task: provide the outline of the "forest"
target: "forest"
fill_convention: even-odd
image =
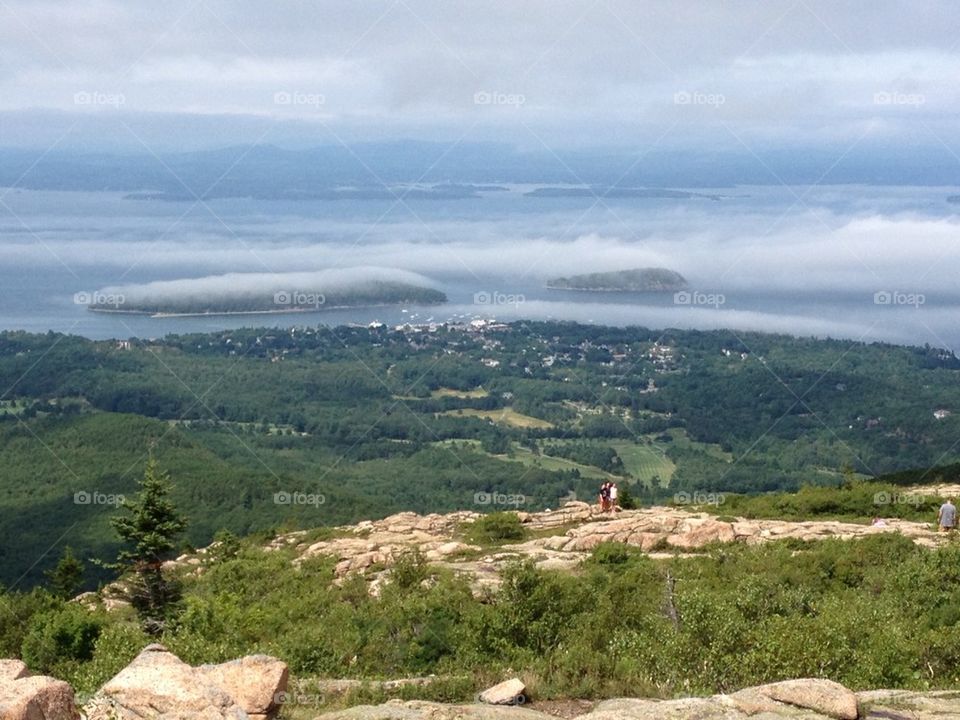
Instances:
[[[106,522],[118,497],[130,494],[151,452],[176,479],[175,500],[188,516],[187,545],[206,545],[220,528],[242,535],[285,528],[328,526],[408,510],[424,512],[475,509],[477,492],[523,496],[529,509],[553,508],[572,494],[590,500],[603,480],[616,479],[639,503],[670,502],[678,492],[726,492],[760,515],[780,511],[763,494],[819,487],[838,488],[869,479],[898,484],[956,480],[960,361],[946,350],[724,331],[662,331],[550,322],[476,323],[454,326],[254,328],[149,340],[93,341],[71,336],[6,332],[0,338],[0,463],[0,583],[40,584],[65,543],[84,556],[107,556],[117,549]],[[872,515],[866,495],[832,513]],[[87,587],[108,577],[102,569],[88,568]],[[277,500],[313,496],[311,504]]]

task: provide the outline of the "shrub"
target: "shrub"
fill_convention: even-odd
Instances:
[[[472,541],[480,543],[495,543],[508,540],[521,540],[526,536],[526,532],[521,523],[517,514],[512,512],[496,512],[482,516],[469,527],[467,532],[468,536]]]
[[[60,665],[73,661],[88,661],[92,659],[96,642],[105,624],[105,618],[76,604],[69,603],[56,610],[40,614],[33,618],[22,646],[22,658],[33,671],[45,674],[53,674]]]

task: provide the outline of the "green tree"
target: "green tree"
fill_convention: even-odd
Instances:
[[[620,507],[625,510],[637,509],[639,505],[638,501],[633,496],[629,489],[629,487],[625,482],[623,488],[619,490],[618,502]]]
[[[145,631],[154,635],[161,633],[170,612],[179,598],[179,585],[164,575],[162,564],[174,548],[176,539],[185,528],[186,522],[169,499],[171,485],[168,475],[160,469],[155,458],[151,457],[148,462],[138,495],[133,501],[124,503],[119,514],[110,521],[119,538],[133,548],[120,551],[115,568],[133,574],[127,584],[127,597],[140,616]]]
[[[71,547],[67,545],[62,556],[55,568],[47,573],[50,591],[55,596],[64,599],[69,599],[75,596],[83,584],[84,572],[84,564],[74,555]]]

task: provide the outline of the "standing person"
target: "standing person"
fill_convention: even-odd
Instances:
[[[599,499],[600,508],[602,512],[606,512],[608,508],[609,504],[609,483],[603,483],[600,488]]]
[[[612,512],[616,512],[618,509],[618,490],[617,486],[615,482],[610,483],[609,491],[610,509]]]
[[[957,509],[953,502],[953,498],[949,498],[940,508],[938,512],[938,528],[940,532],[950,532],[956,527],[957,521]]]

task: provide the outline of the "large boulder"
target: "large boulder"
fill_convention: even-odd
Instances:
[[[72,689],[66,682],[43,676],[30,676],[25,664],[18,660],[0,660],[0,720],[77,720],[79,715],[76,709],[74,694]]]
[[[247,720],[246,714],[233,697],[220,688],[212,685],[192,667],[158,644],[148,646],[125,668],[105,684],[85,708],[88,720],[140,720],[147,717],[166,720]]]
[[[227,692],[243,709],[248,715],[257,720],[264,720],[277,714],[288,683],[288,666],[278,659],[264,655],[253,655],[221,664],[200,666],[197,670],[209,682]]]
[[[84,709],[88,720],[243,720],[253,717],[268,718],[278,710],[278,702],[286,686],[287,670],[285,663],[265,656],[255,656],[230,663],[194,668],[181,660],[160,644],[148,646],[125,668],[105,684]]]
[[[512,678],[487,689],[479,694],[479,701],[493,705],[515,705],[522,704],[526,699],[526,688],[524,683],[518,678]]]
[[[811,710],[838,720],[857,720],[859,712],[856,694],[837,682],[824,679],[808,678],[780,682],[758,687],[758,692],[779,702]]]

